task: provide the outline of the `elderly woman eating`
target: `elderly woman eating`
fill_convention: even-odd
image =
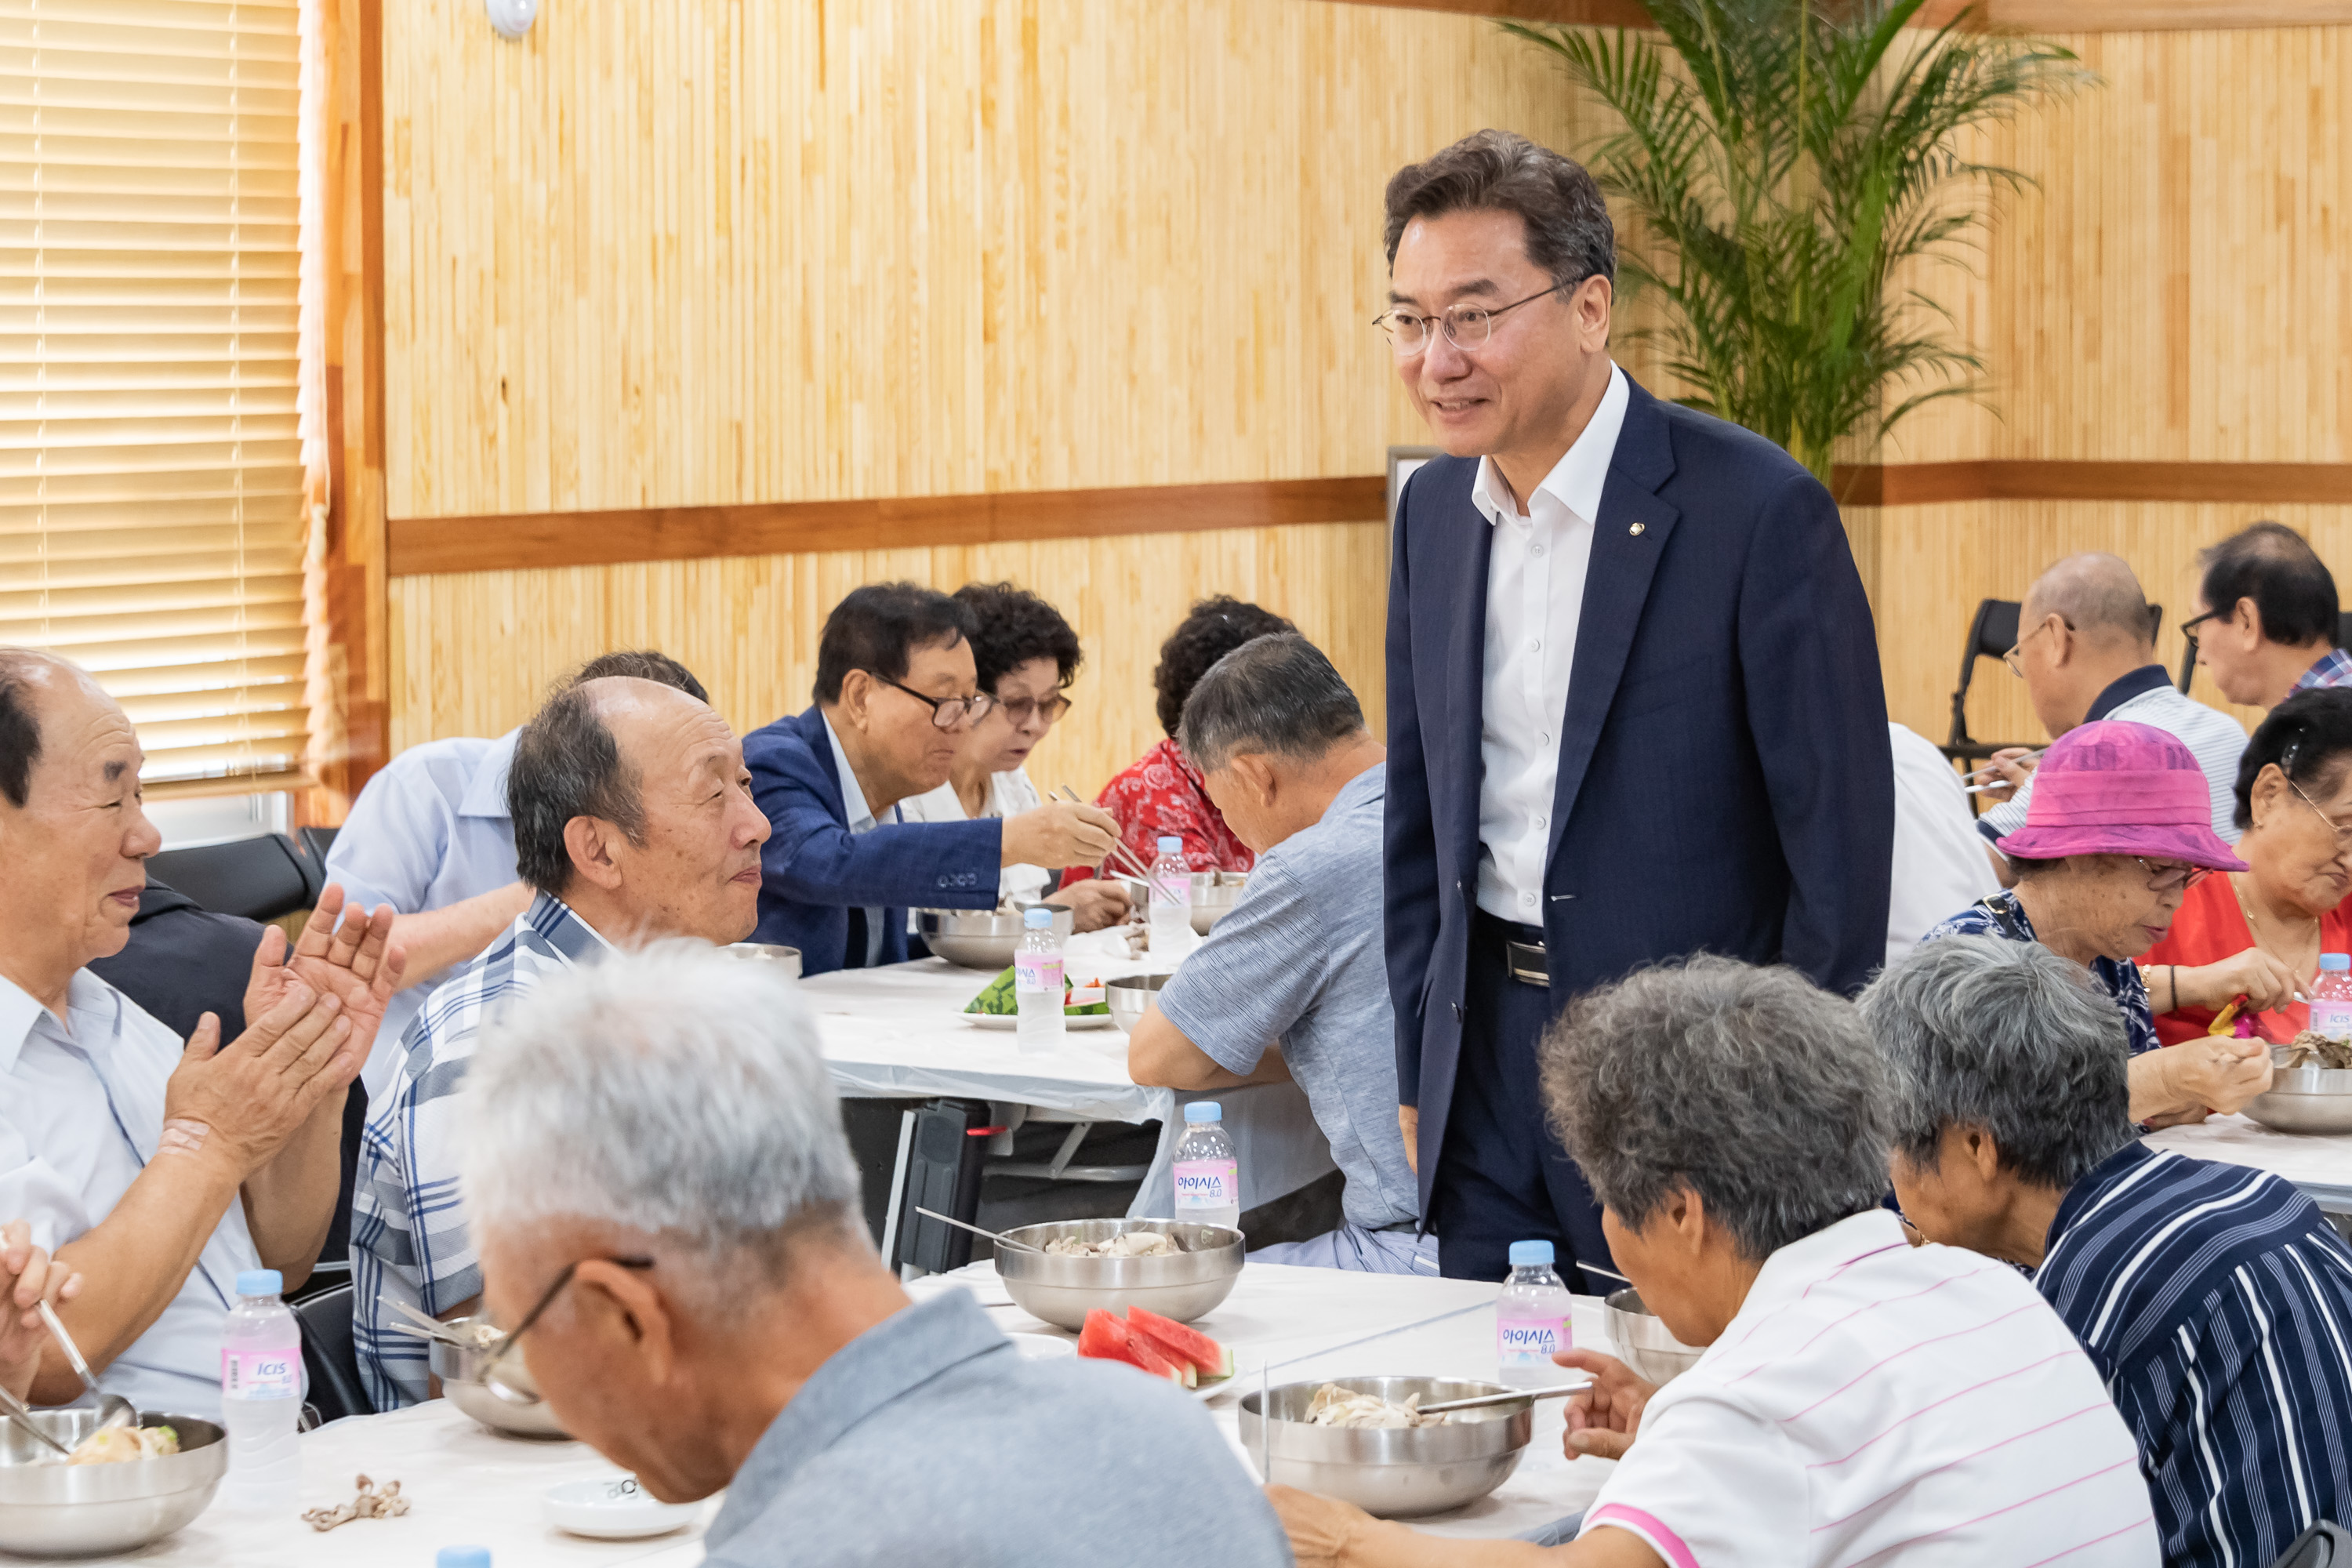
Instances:
[[[2177,737],[2146,725],[2107,720],[2078,726],[2052,744],[2042,760],[2025,826],[1999,841],[2019,879],[2014,889],[1989,897],[1941,923],[1923,940],[1977,934],[2042,944],[2086,969],[2120,1011],[2127,1029],[2131,1118],[2141,1123],[2169,1124],[2236,1110],[2271,1084],[2266,1046],[2212,1037],[2160,1052],[2141,970],[2132,962],[2162,938],[2189,890],[2213,870],[2238,872],[2247,868],[2210,830],[2209,786],[2193,755]]]
[[[2074,1568],[2158,1563],[2157,1537],[2131,1438],[2083,1349],[2031,1284],[2007,1265],[1956,1247],[1908,1245],[1896,1216],[1881,1207],[1893,1106],[1886,1070],[1853,1006],[1789,971],[1706,958],[1645,972],[1574,1003],[1546,1039],[1543,1086],[1549,1111],[1600,1200],[1613,1257],[1669,1331],[1706,1353],[1666,1386],[1650,1385],[1609,1356],[1572,1350],[1556,1359],[1594,1377],[1570,1405],[1567,1453],[1618,1458],[1572,1542],[1551,1551],[1519,1542],[1440,1540],[1304,1492],[1270,1488],[1301,1566],[1564,1564],[1598,1568],[1705,1564],[2020,1564],[2061,1560]]]
[[[2352,689],[2334,688],[2298,692],[2272,711],[2242,752],[2235,788],[2236,852],[2247,864],[2246,871],[2208,879],[2190,889],[2166,935],[2138,961],[2155,1008],[2157,1036],[2168,1047],[2204,1037],[2222,1009],[2237,1005],[2221,1028],[2275,1042],[2290,1041],[2309,1024],[2305,998],[2324,952],[2352,952],[2352,912],[2343,902],[2352,888]]]

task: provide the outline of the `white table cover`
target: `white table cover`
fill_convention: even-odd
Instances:
[[[563,1534],[541,1521],[541,1496],[559,1483],[620,1472],[581,1443],[526,1441],[490,1434],[440,1399],[400,1413],[338,1422],[302,1438],[303,1508],[349,1501],[356,1474],[399,1482],[414,1510],[396,1520],[354,1521],[323,1536],[294,1518],[250,1518],[216,1507],[181,1532],[128,1557],[79,1560],[200,1568],[422,1568],[445,1544],[487,1545],[499,1568],[614,1564],[680,1568],[702,1562],[701,1525],[646,1542],[599,1542]],[[1245,1373],[1208,1404],[1242,1464],[1236,1401],[1265,1362],[1269,1383],[1376,1373],[1491,1378],[1494,1373],[1493,1284],[1249,1264],[1227,1300],[1198,1325],[1234,1347]],[[1486,1500],[1419,1527],[1456,1536],[1538,1535],[1584,1509],[1612,1467],[1608,1461],[1562,1458],[1559,1401],[1539,1405],[1535,1436],[1515,1475]],[[1075,1338],[1013,1308],[989,1263],[912,1284],[919,1298],[942,1289],[969,1289],[1005,1331]],[[1579,1298],[1573,1329],[1580,1343],[1603,1344],[1601,1303]],[[1361,1345],[1368,1334],[1404,1330]],[[705,1503],[706,1523],[720,1500]]]
[[[1171,1211],[1173,1151],[1183,1133],[1179,1101],[1213,1098],[1223,1105],[1224,1125],[1236,1142],[1245,1210],[1296,1191],[1336,1168],[1303,1092],[1288,1082],[1183,1095],[1133,1084],[1125,1067],[1126,1035],[1115,1026],[1067,1033],[1064,1048],[1051,1054],[1021,1052],[1011,1031],[977,1028],[961,1012],[992,976],[932,958],[869,970],[838,971],[802,982],[802,993],[816,1014],[824,1052],[836,1087],[844,1096],[878,1098],[960,1097],[1020,1104],[1133,1124],[1158,1120],[1163,1128],[1152,1164],[1129,1212],[1132,1217],[1167,1216]],[[1115,977],[1150,972],[1146,961],[1077,956],[1070,962]]]
[[[2294,1182],[2325,1210],[2339,1214],[2352,1213],[2352,1135],[2329,1136],[2281,1132],[2240,1115],[2211,1117],[2201,1122],[2164,1129],[2144,1136],[2147,1145],[2200,1159],[2253,1166]]]

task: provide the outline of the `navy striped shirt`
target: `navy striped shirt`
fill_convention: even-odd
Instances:
[[[2035,1283],[2091,1353],[2140,1448],[2167,1563],[2267,1568],[2310,1523],[2352,1520],[2352,1253],[2310,1199],[2287,1181],[2256,1170],[2157,1152],[2133,1142],[2073,1185],[2056,1216]]]

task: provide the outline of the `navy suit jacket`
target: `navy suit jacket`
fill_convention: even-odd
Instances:
[[[865,953],[848,952],[853,909],[883,907],[882,963],[898,963],[910,956],[905,915],[908,907],[993,910],[999,901],[1002,822],[992,818],[957,823],[886,825],[852,836],[832,744],[821,710],[814,706],[799,715],[786,716],[744,738],[744,754],[754,794],[772,829],[763,849],[759,924],[751,940],[799,948],[806,976],[864,964]]]
[[[1655,398],[1634,384],[1601,498],[1566,702],[1541,907],[1554,1007],[1648,963],[1702,951],[1798,967],[1826,987],[1851,994],[1884,959],[1894,817],[1892,769],[1874,622],[1836,508],[1824,488],[1780,448],[1747,430]],[[1471,499],[1478,459],[1439,458],[1412,475],[1395,521],[1387,644],[1386,940],[1402,1103],[1420,1107],[1418,1162],[1425,1215],[1459,1060],[1478,862],[1485,626],[1493,528]]]

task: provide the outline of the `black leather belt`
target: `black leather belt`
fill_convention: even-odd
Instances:
[[[1548,952],[1540,928],[1506,921],[1480,910],[1476,912],[1475,928],[1480,939],[1498,948],[1508,973],[1517,982],[1539,987],[1549,987]]]

